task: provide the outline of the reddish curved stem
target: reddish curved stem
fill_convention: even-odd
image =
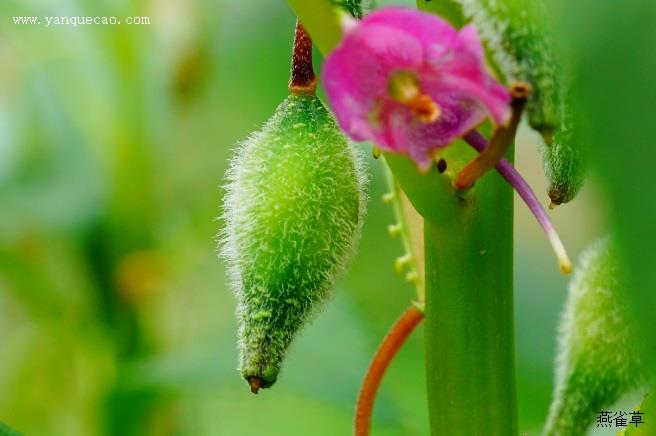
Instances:
[[[489,142],[476,158],[464,167],[459,173],[454,183],[455,187],[460,190],[465,190],[471,188],[475,182],[491,169],[495,167],[503,157],[515,138],[516,132],[531,88],[523,82],[516,82],[511,88],[512,99],[511,104],[512,115],[510,121],[507,126],[498,126]]]
[[[418,310],[415,306],[412,306],[403,313],[390,330],[379,347],[370,365],[360,390],[356,408],[354,431],[354,436],[368,436],[370,431],[372,415],[377,392],[386,371],[394,357],[418,324],[424,318],[424,314]]]

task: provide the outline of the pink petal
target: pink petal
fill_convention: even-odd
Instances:
[[[340,45],[325,61],[323,71],[324,84],[328,98],[340,126],[355,140],[371,140],[383,149],[407,154],[422,167],[430,165],[434,149],[445,146],[466,134],[489,116],[498,124],[504,124],[510,116],[509,92],[492,77],[486,67],[482,45],[473,26],[466,26],[458,32],[446,22],[435,16],[412,9],[390,7],[374,11],[346,34]],[[440,117],[433,123],[422,123],[409,108],[388,96],[388,84],[392,73],[400,70],[416,74],[422,93],[430,96],[440,107]]]
[[[419,67],[422,61],[422,50],[417,40],[396,29],[383,26],[365,26],[361,24],[358,28],[347,34],[341,44],[326,60],[323,67],[324,86],[331,106],[341,127],[356,140],[364,140],[372,131],[360,121],[367,121],[375,109],[380,97],[386,95],[388,79],[391,72],[401,69],[413,70]]]
[[[413,37],[418,41],[426,48],[434,44],[439,44],[450,45],[457,37],[457,32],[449,23],[434,15],[420,12],[415,9],[399,7],[388,7],[379,9],[368,15],[362,20],[362,24],[366,26],[373,25],[382,25],[402,31]]]

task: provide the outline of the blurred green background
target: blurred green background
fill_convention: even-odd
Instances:
[[[402,254],[400,242],[387,236],[386,226],[393,221],[391,209],[380,200],[386,189],[380,162],[369,159],[371,178],[369,210],[358,255],[347,277],[339,285],[334,300],[294,344],[277,386],[254,397],[236,371],[235,302],[216,251],[223,178],[234,145],[263,123],[285,96],[294,19],[283,1],[194,0],[107,1],[87,0],[1,0],[0,5],[0,393],[0,420],[29,435],[349,435],[356,395],[367,364],[384,333],[413,297],[413,289],[392,270],[394,258]],[[568,281],[561,276],[545,237],[523,204],[517,201],[515,230],[517,365],[520,432],[539,433],[551,396],[556,325]],[[421,328],[397,357],[381,388],[374,419],[374,435],[417,435],[428,434]],[[604,233],[606,214],[590,181],[577,200],[550,213],[574,260],[586,245]],[[150,16],[151,26],[61,26],[13,25],[11,16]],[[536,135],[524,127],[517,144],[517,165],[547,205]],[[369,157],[369,145],[357,146]]]

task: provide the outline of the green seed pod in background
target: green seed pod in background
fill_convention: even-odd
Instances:
[[[419,0],[418,4],[421,8],[445,17],[454,25],[461,26],[467,21],[474,22],[487,50],[488,58],[498,75],[506,82],[521,81],[531,83],[533,90],[526,107],[530,125],[542,134],[541,150],[548,183],[547,191],[554,205],[568,202],[575,197],[583,183],[585,175],[584,142],[573,131],[575,121],[569,111],[569,105],[565,87],[566,78],[558,61],[550,34],[548,19],[542,0]]]
[[[333,4],[339,6],[348,12],[354,17],[359,19],[362,18],[365,12],[370,9],[370,1],[354,0],[332,0]]]
[[[646,395],[640,406],[634,410],[641,412],[644,423],[633,425],[629,424],[627,428],[619,432],[617,436],[652,436],[656,435],[656,420],[652,419],[656,412],[656,395],[650,393]],[[627,423],[630,423],[630,418],[628,418]],[[647,416],[651,418],[643,418]]]
[[[542,142],[540,147],[543,157],[545,172],[548,182],[547,191],[553,205],[558,205],[571,201],[576,195],[584,182],[586,169],[586,158],[581,137],[575,131],[571,114],[565,113],[561,126],[555,130],[552,143],[548,145]]]
[[[18,432],[12,429],[6,425],[1,422],[0,423],[0,436],[22,436]]]
[[[624,394],[638,387],[644,380],[643,369],[629,315],[617,277],[617,270],[613,257],[611,240],[605,239],[594,244],[585,252],[570,284],[568,297],[559,328],[555,390],[544,435],[572,436],[585,434],[586,429],[595,419],[599,411],[610,406]]]
[[[545,8],[541,0],[451,0],[455,3],[461,5],[463,16],[475,24],[480,36],[486,47],[489,57],[497,71],[507,83],[518,81],[530,83],[533,90],[526,107],[530,125],[535,129],[541,132],[547,143],[551,144],[551,137],[561,121],[561,72],[555,55],[547,21]]]
[[[365,180],[361,161],[337,126],[332,116],[316,96],[299,94],[287,97],[262,129],[240,144],[227,175],[228,181],[224,205],[225,226],[222,253],[226,259],[238,302],[240,365],[241,374],[251,385],[253,391],[271,386],[276,380],[284,356],[293,338],[308,319],[327,298],[335,281],[344,270],[353,253],[361,229],[365,204],[364,186]]]

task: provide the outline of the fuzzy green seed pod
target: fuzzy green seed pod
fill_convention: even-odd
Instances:
[[[455,3],[461,5],[463,16],[474,23],[487,49],[494,67],[506,82],[522,81],[532,85],[532,93],[528,100],[526,108],[531,126],[542,133],[548,143],[553,132],[560,125],[561,109],[560,69],[554,53],[546,18],[546,12],[541,0],[451,0]]]
[[[607,238],[594,244],[584,253],[581,263],[570,284],[568,299],[560,322],[555,391],[544,435],[572,436],[585,434],[586,428],[593,422],[598,411],[611,406],[621,395],[639,386],[644,379],[644,373],[630,318],[617,277],[617,270],[612,253],[612,244]]]
[[[656,395],[651,393],[645,396],[640,406],[635,409],[636,410],[643,414],[643,418],[647,416],[651,418],[645,418],[643,424],[630,425],[625,429],[619,432],[617,436],[654,436],[656,433],[656,421],[652,418],[656,411]]]
[[[364,13],[369,9],[369,5],[370,1],[364,0],[332,0],[333,4],[337,5],[348,12],[354,17],[359,19],[363,17]]]
[[[421,0],[417,2],[421,8],[438,14],[460,27],[469,19],[475,23],[488,52],[488,57],[496,71],[506,82],[520,81],[530,83],[533,89],[526,106],[531,126],[542,133],[543,141],[541,148],[548,184],[547,191],[553,204],[567,203],[575,197],[583,183],[585,175],[585,166],[583,143],[578,135],[573,134],[573,120],[569,111],[564,76],[553,48],[542,0],[443,0],[437,1]]]
[[[0,422],[0,436],[21,436],[20,433],[19,433],[8,426]]]
[[[222,253],[226,258],[238,303],[240,366],[241,375],[250,383],[253,390],[269,387],[276,381],[283,358],[293,338],[307,320],[328,297],[335,281],[344,270],[353,253],[360,232],[365,206],[364,184],[365,178],[360,160],[326,108],[314,95],[290,95],[279,106],[263,128],[239,145],[227,175],[228,181],[224,205],[225,229],[223,235]]]
[[[586,170],[586,155],[580,135],[575,133],[571,117],[566,114],[561,125],[555,132],[552,143],[548,145],[542,142],[541,149],[548,184],[547,191],[552,203],[557,205],[571,201],[576,195],[584,182]]]

